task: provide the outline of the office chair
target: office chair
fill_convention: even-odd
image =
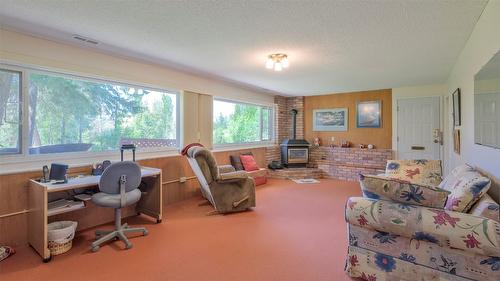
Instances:
[[[131,205],[139,201],[141,197],[141,192],[138,188],[141,182],[141,171],[139,166],[135,162],[127,161],[114,163],[106,168],[101,177],[99,183],[99,188],[100,192],[93,195],[92,200],[96,205],[115,209],[115,230],[96,230],[96,240],[90,245],[93,252],[99,251],[100,245],[116,237],[124,242],[127,250],[132,248],[132,243],[130,243],[125,234],[131,232],[142,232],[144,236],[148,234],[147,228],[130,228],[126,223],[121,225],[121,208]]]

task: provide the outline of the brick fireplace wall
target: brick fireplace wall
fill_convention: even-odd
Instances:
[[[359,173],[370,174],[377,174],[385,172],[386,161],[393,158],[393,154],[391,149],[369,149],[331,147],[323,146],[317,147],[311,146],[310,153],[310,162],[308,166],[311,171],[307,172],[302,169],[288,169],[296,171],[286,171],[286,177],[297,178],[302,178],[306,175],[312,175],[316,178],[333,178],[354,181],[358,179]],[[276,145],[266,147],[266,160],[268,163],[272,161],[280,161],[280,149],[279,144],[285,139],[292,137],[292,119],[291,110],[295,108],[298,112],[297,117],[297,139],[304,139],[304,97],[291,97],[275,96],[274,100],[277,112],[275,121],[276,127]],[[275,172],[275,177],[282,178],[284,173]],[[273,171],[269,174],[273,178]]]
[[[297,116],[297,127],[296,134],[298,139],[304,139],[304,97],[291,97],[275,96],[274,100],[277,107],[277,118],[276,122],[277,126],[277,140],[278,144],[282,142],[285,139],[293,137],[292,118],[291,110],[294,109],[298,110]]]
[[[293,97],[275,96],[274,101],[277,111],[275,120],[276,132],[276,145],[270,146],[266,148],[266,159],[268,163],[272,161],[280,161],[280,149],[279,144],[284,140],[292,137],[293,132],[292,123],[292,117],[291,110],[294,109],[298,110],[297,117],[297,122],[296,137],[300,139],[304,139],[304,97]]]

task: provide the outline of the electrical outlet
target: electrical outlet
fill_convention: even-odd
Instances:
[[[187,178],[185,177],[180,177],[179,182],[182,183],[186,182]]]

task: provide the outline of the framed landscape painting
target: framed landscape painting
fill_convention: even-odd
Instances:
[[[379,100],[377,101],[363,101],[357,103],[357,128],[381,128],[381,101]]]
[[[335,108],[333,109],[321,109],[313,110],[313,131],[348,131],[348,108]]]

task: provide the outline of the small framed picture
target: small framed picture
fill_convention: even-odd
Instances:
[[[348,131],[348,108],[335,108],[333,109],[321,109],[313,110],[313,131]]]
[[[454,147],[454,152],[458,154],[460,154],[460,130],[458,129],[454,129],[453,133]]]
[[[381,128],[381,101],[380,100],[376,101],[363,101],[357,103],[357,128]]]
[[[456,126],[460,126],[461,124],[461,93],[459,88],[458,88],[453,92],[452,96],[453,104],[453,115],[454,125]]]

